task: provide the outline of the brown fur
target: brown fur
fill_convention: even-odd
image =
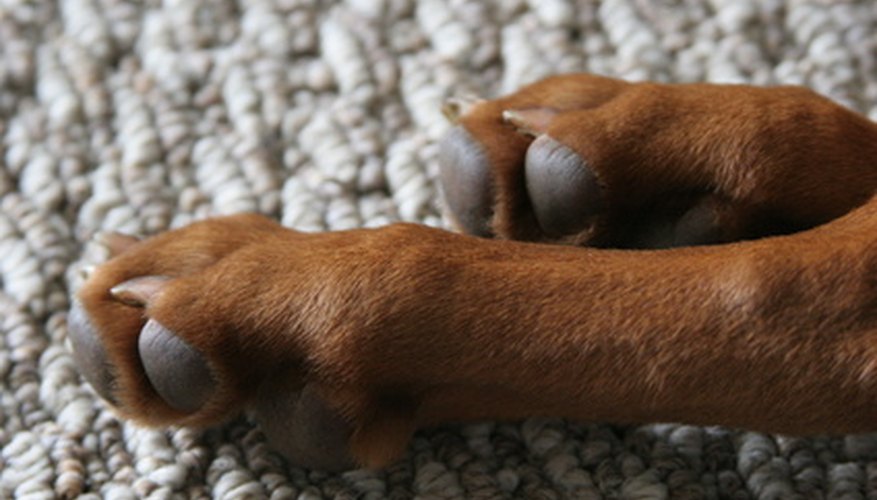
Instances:
[[[682,197],[715,196],[732,207],[749,227],[741,228],[739,237],[754,237],[812,227],[842,215],[867,200],[877,188],[877,124],[801,87],[760,88],[736,85],[628,83],[590,75],[569,75],[546,79],[510,96],[477,105],[459,121],[486,149],[495,174],[494,234],[513,239],[551,241],[538,228],[529,208],[520,173],[527,139],[502,122],[502,111],[540,107],[561,111],[543,131],[573,149],[593,168],[607,190],[610,209],[598,226],[603,235],[580,235],[574,242],[609,247],[630,221],[643,216],[643,211]]]
[[[265,380],[282,373],[300,385],[311,384],[354,425],[350,448],[357,461],[374,467],[399,455],[416,427],[450,421],[517,418],[542,415],[627,423],[665,421],[723,425],[790,434],[845,433],[877,430],[877,142],[877,126],[809,92],[797,88],[757,89],[735,86],[631,84],[592,76],[570,76],[543,81],[512,96],[477,105],[461,122],[487,149],[494,171],[494,232],[505,238],[544,240],[528,209],[519,171],[528,140],[500,121],[502,109],[544,107],[562,110],[546,131],[578,151],[605,181],[613,204],[603,230],[611,234],[614,216],[675,192],[717,195],[737,208],[806,228],[838,219],[799,234],[717,246],[634,252],[473,238],[412,224],[321,234],[299,234],[253,214],[206,221],[135,244],[96,271],[78,295],[103,338],[116,370],[120,413],[148,424],[206,425],[225,418],[247,404]],[[221,389],[201,410],[187,416],[168,407],[149,386],[136,355],[136,337],[145,312],[114,301],[107,290],[125,280],[147,274],[176,278],[144,310],[206,355]]]

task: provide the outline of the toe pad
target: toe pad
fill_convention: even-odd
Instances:
[[[354,468],[354,463],[349,452],[350,426],[337,411],[333,410],[311,386],[306,386],[300,391],[285,391],[260,394],[256,407],[256,418],[265,435],[270,446],[284,456],[292,464],[306,468],[331,472],[338,472]]]
[[[458,126],[451,130],[440,144],[440,177],[444,192],[445,199],[449,209],[458,222],[467,233],[479,236],[489,236],[491,232],[489,226],[492,210],[491,187],[491,176],[489,160],[483,149],[464,128]]]
[[[214,392],[215,384],[213,377],[202,354],[189,344],[155,320],[149,320],[143,328],[138,343],[139,353],[148,379],[160,397],[172,408],[186,412],[193,412],[199,409]]]
[[[106,351],[98,336],[97,331],[88,316],[82,305],[78,300],[74,300],[68,318],[68,332],[74,359],[84,378],[95,390],[99,395],[111,403],[117,404],[113,394],[114,378]]]
[[[551,236],[563,236],[581,231],[589,225],[591,217],[603,210],[603,193],[594,173],[580,156],[568,147],[546,135],[540,135],[528,148],[525,164],[526,184],[537,220],[544,231]]]

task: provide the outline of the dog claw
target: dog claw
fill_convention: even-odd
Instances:
[[[84,265],[79,270],[79,275],[83,280],[87,280],[94,272],[96,269],[96,265]]]
[[[558,112],[551,108],[531,108],[518,110],[512,109],[502,111],[502,118],[504,122],[513,126],[517,132],[523,135],[531,137],[536,137],[546,132]]]
[[[111,288],[109,292],[112,297],[119,302],[134,307],[144,307],[156,294],[160,292],[170,279],[164,276],[146,276],[132,279],[119,284]]]
[[[453,124],[457,124],[462,116],[466,114],[476,105],[485,101],[482,99],[471,96],[462,96],[458,97],[453,97],[446,99],[441,108],[442,113],[448,121]]]
[[[95,237],[95,241],[107,248],[112,258],[124,252],[141,240],[137,237],[114,231],[109,231],[107,232],[100,232]]]
[[[213,395],[216,384],[203,355],[193,347],[157,321],[150,319],[142,329],[138,342],[138,351],[147,377],[158,395],[172,408],[185,412],[195,412]]]

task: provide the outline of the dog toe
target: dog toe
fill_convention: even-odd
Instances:
[[[156,321],[151,319],[144,325],[138,340],[138,351],[148,380],[159,396],[172,408],[188,413],[198,410],[213,395],[216,384],[204,356],[187,342]]]
[[[80,301],[74,300],[68,318],[68,331],[74,359],[85,379],[101,397],[113,404],[117,404],[113,391],[115,378],[106,350],[93,324]]]
[[[596,176],[585,160],[571,149],[546,135],[541,135],[532,143],[527,152],[525,163],[525,171],[526,185],[537,221],[546,234],[557,237],[583,231],[591,222],[593,217],[602,211],[604,204],[603,191]]]
[[[263,391],[255,404],[255,416],[271,447],[286,458],[290,464],[310,469],[337,472],[354,468],[355,465],[349,451],[349,441],[352,431],[350,424],[320,396],[312,385],[307,385],[300,391],[289,390]]]
[[[491,182],[491,171],[488,158],[482,147],[464,127],[455,127],[445,137],[440,146],[440,178],[448,208],[456,221],[464,231],[477,236],[489,236],[491,232],[489,224],[492,213]]]

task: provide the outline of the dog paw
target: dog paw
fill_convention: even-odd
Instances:
[[[576,109],[596,107],[611,99],[628,84],[607,78],[583,76],[552,78],[525,88],[510,96],[490,101],[471,101],[446,107],[446,115],[457,124],[440,143],[440,179],[446,204],[453,221],[465,232],[480,236],[497,236],[530,240],[547,239],[550,233],[576,233],[585,225],[590,217],[600,212],[604,203],[603,189],[592,168],[572,151],[540,132],[561,113]]]
[[[877,175],[868,160],[877,139],[877,127],[868,120],[808,90],[792,87],[759,88],[727,85],[668,85],[627,82],[589,75],[551,77],[503,98],[448,107],[448,113],[456,124],[440,145],[440,180],[450,218],[462,231],[479,236],[621,248],[657,248],[726,242],[802,230],[832,220],[866,201],[877,186]]]
[[[293,246],[298,235],[261,216],[243,215],[201,222],[142,241],[122,235],[104,235],[103,242],[114,256],[106,263],[96,268],[76,295],[68,319],[69,337],[74,357],[84,378],[122,416],[145,425],[209,426],[236,415],[244,408],[252,409],[270,442],[295,465],[339,471],[353,465],[349,450],[350,424],[321,394],[305,373],[306,349],[279,324],[284,310],[276,304],[285,300],[282,290],[273,289],[271,262],[273,249]]]

